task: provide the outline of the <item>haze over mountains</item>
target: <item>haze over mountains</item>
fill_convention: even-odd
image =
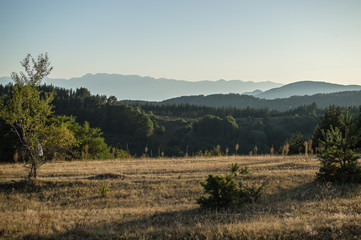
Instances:
[[[226,80],[210,81],[200,81],[194,82],[179,80],[161,78],[157,79],[149,77],[143,77],[135,75],[105,74],[100,73],[96,74],[87,74],[80,78],[72,78],[68,80],[64,79],[54,79],[48,78],[44,79],[43,83],[65,88],[72,89],[83,87],[87,88],[92,94],[97,94],[111,96],[115,96],[119,99],[126,100],[160,101],[176,97],[184,96],[197,95],[201,94],[205,95],[216,94],[241,93],[253,91],[257,89],[263,91],[282,86],[283,84],[271,82],[247,82],[238,80],[224,81]],[[0,78],[0,84],[11,82],[11,78]]]
[[[87,74],[80,78],[62,79],[56,79],[48,78],[44,79],[43,83],[69,89],[74,89],[82,87],[86,88],[93,94],[115,96],[120,100],[162,101],[185,96],[192,96],[234,93],[238,95],[250,95],[258,98],[267,99],[288,98],[292,96],[300,96],[348,91],[361,91],[361,86],[357,85],[342,85],[323,82],[307,81],[301,81],[285,85],[269,81],[265,82],[249,82],[238,80],[224,81],[226,80],[210,81],[200,81],[194,82],[179,80],[161,78],[157,79],[150,77],[143,77],[135,75],[105,74],[99,73],[97,74]],[[6,84],[12,81],[9,77],[0,77],[0,84]]]

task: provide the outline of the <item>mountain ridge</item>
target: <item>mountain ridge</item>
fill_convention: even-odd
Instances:
[[[267,108],[270,110],[276,110],[283,111],[293,109],[305,105],[310,105],[314,103],[321,108],[326,108],[333,105],[344,107],[352,106],[353,107],[357,107],[361,105],[361,91],[342,91],[344,92],[329,93],[325,94],[321,93],[309,96],[308,95],[302,96],[294,96],[287,98],[267,99],[263,99],[248,95],[232,94],[218,94],[203,96],[205,95],[191,96],[187,96],[169,99],[155,104],[188,104],[212,107],[233,107],[243,109],[247,108],[262,109]]]
[[[217,94],[228,94],[232,93],[237,94],[248,95],[263,99],[269,99],[288,98],[294,96],[310,96],[322,93],[331,93],[347,91],[357,91],[361,90],[361,85],[344,85],[311,80],[300,81],[284,85],[282,84],[269,81],[261,82],[234,80],[227,80],[221,79],[216,81],[204,80],[192,82],[190,81],[161,78],[154,78],[147,76],[98,73],[94,74],[88,73],[81,77],[77,77],[68,79],[54,78],[45,78],[43,83],[52,85],[68,89],[74,89],[83,87],[88,89],[93,94],[114,96],[121,100],[160,102],[179,97],[205,95],[205,96]],[[12,81],[10,77],[0,77],[0,84],[5,84]]]
[[[160,101],[175,97],[186,96],[200,94],[208,95],[220,93],[224,94],[231,93],[240,93],[252,91],[256,89],[259,89],[263,91],[276,87],[282,86],[283,84],[271,82],[272,81],[258,82],[235,80],[225,81],[227,80],[222,79],[215,81],[204,80],[192,82],[190,81],[160,78],[144,77],[136,75],[128,75],[114,74],[99,73],[95,74],[86,74],[82,77],[72,78],[68,80],[64,79],[59,79],[45,78],[43,83],[65,88],[70,88],[74,89],[84,87],[88,89],[93,94],[97,94],[111,96],[115,96],[120,99],[155,101]],[[0,77],[0,83],[5,82]],[[9,82],[12,79],[8,78]]]
[[[314,81],[306,80],[292,83],[276,88],[271,89],[258,94],[252,95],[259,98],[267,99],[288,98],[294,96],[306,96],[306,95],[310,96],[321,93],[325,94],[338,92],[349,91],[357,91],[361,90],[361,85],[344,85],[325,82],[319,81]]]

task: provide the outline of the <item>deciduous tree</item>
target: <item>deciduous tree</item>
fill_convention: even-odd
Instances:
[[[12,129],[18,137],[26,154],[25,166],[30,167],[29,178],[37,176],[37,169],[44,164],[46,159],[43,152],[43,147],[55,139],[57,147],[66,147],[74,141],[61,141],[59,140],[65,132],[56,130],[54,126],[49,127],[46,123],[52,112],[52,107],[51,102],[53,99],[53,93],[43,93],[37,89],[43,78],[50,74],[52,69],[47,54],[38,56],[37,60],[33,59],[29,53],[21,63],[25,69],[25,73],[20,72],[20,74],[13,72],[11,76],[15,83],[11,88],[10,93],[2,96],[0,103],[0,116],[6,124],[10,125]],[[68,140],[73,138],[67,134]]]

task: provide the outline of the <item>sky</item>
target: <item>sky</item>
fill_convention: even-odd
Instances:
[[[22,70],[20,63],[29,52],[35,59],[39,54],[47,52],[54,69],[48,77],[55,78],[65,78],[80,77],[88,73],[113,73],[175,79],[192,81],[215,80],[271,81],[281,83],[288,83],[305,80],[324,81],[342,84],[361,84],[361,0],[355,0],[236,0],[219,1],[211,0],[117,0],[113,1],[75,0],[0,0],[0,76],[9,76],[11,72],[18,72]]]

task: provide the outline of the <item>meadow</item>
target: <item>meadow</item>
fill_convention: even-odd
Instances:
[[[353,184],[341,185],[319,182],[316,178],[320,163],[316,157],[294,156],[227,156],[223,157],[161,158],[122,159],[94,161],[50,162],[39,168],[38,177],[35,181],[25,181],[27,173],[21,164],[0,164],[0,239],[7,239],[361,239],[361,187]],[[255,183],[268,182],[262,195],[258,202],[246,204],[235,208],[215,211],[200,208],[196,201],[203,193],[203,189],[199,182],[205,180],[209,174],[227,174],[233,162],[243,167],[248,166],[251,172],[245,180],[251,184]]]

